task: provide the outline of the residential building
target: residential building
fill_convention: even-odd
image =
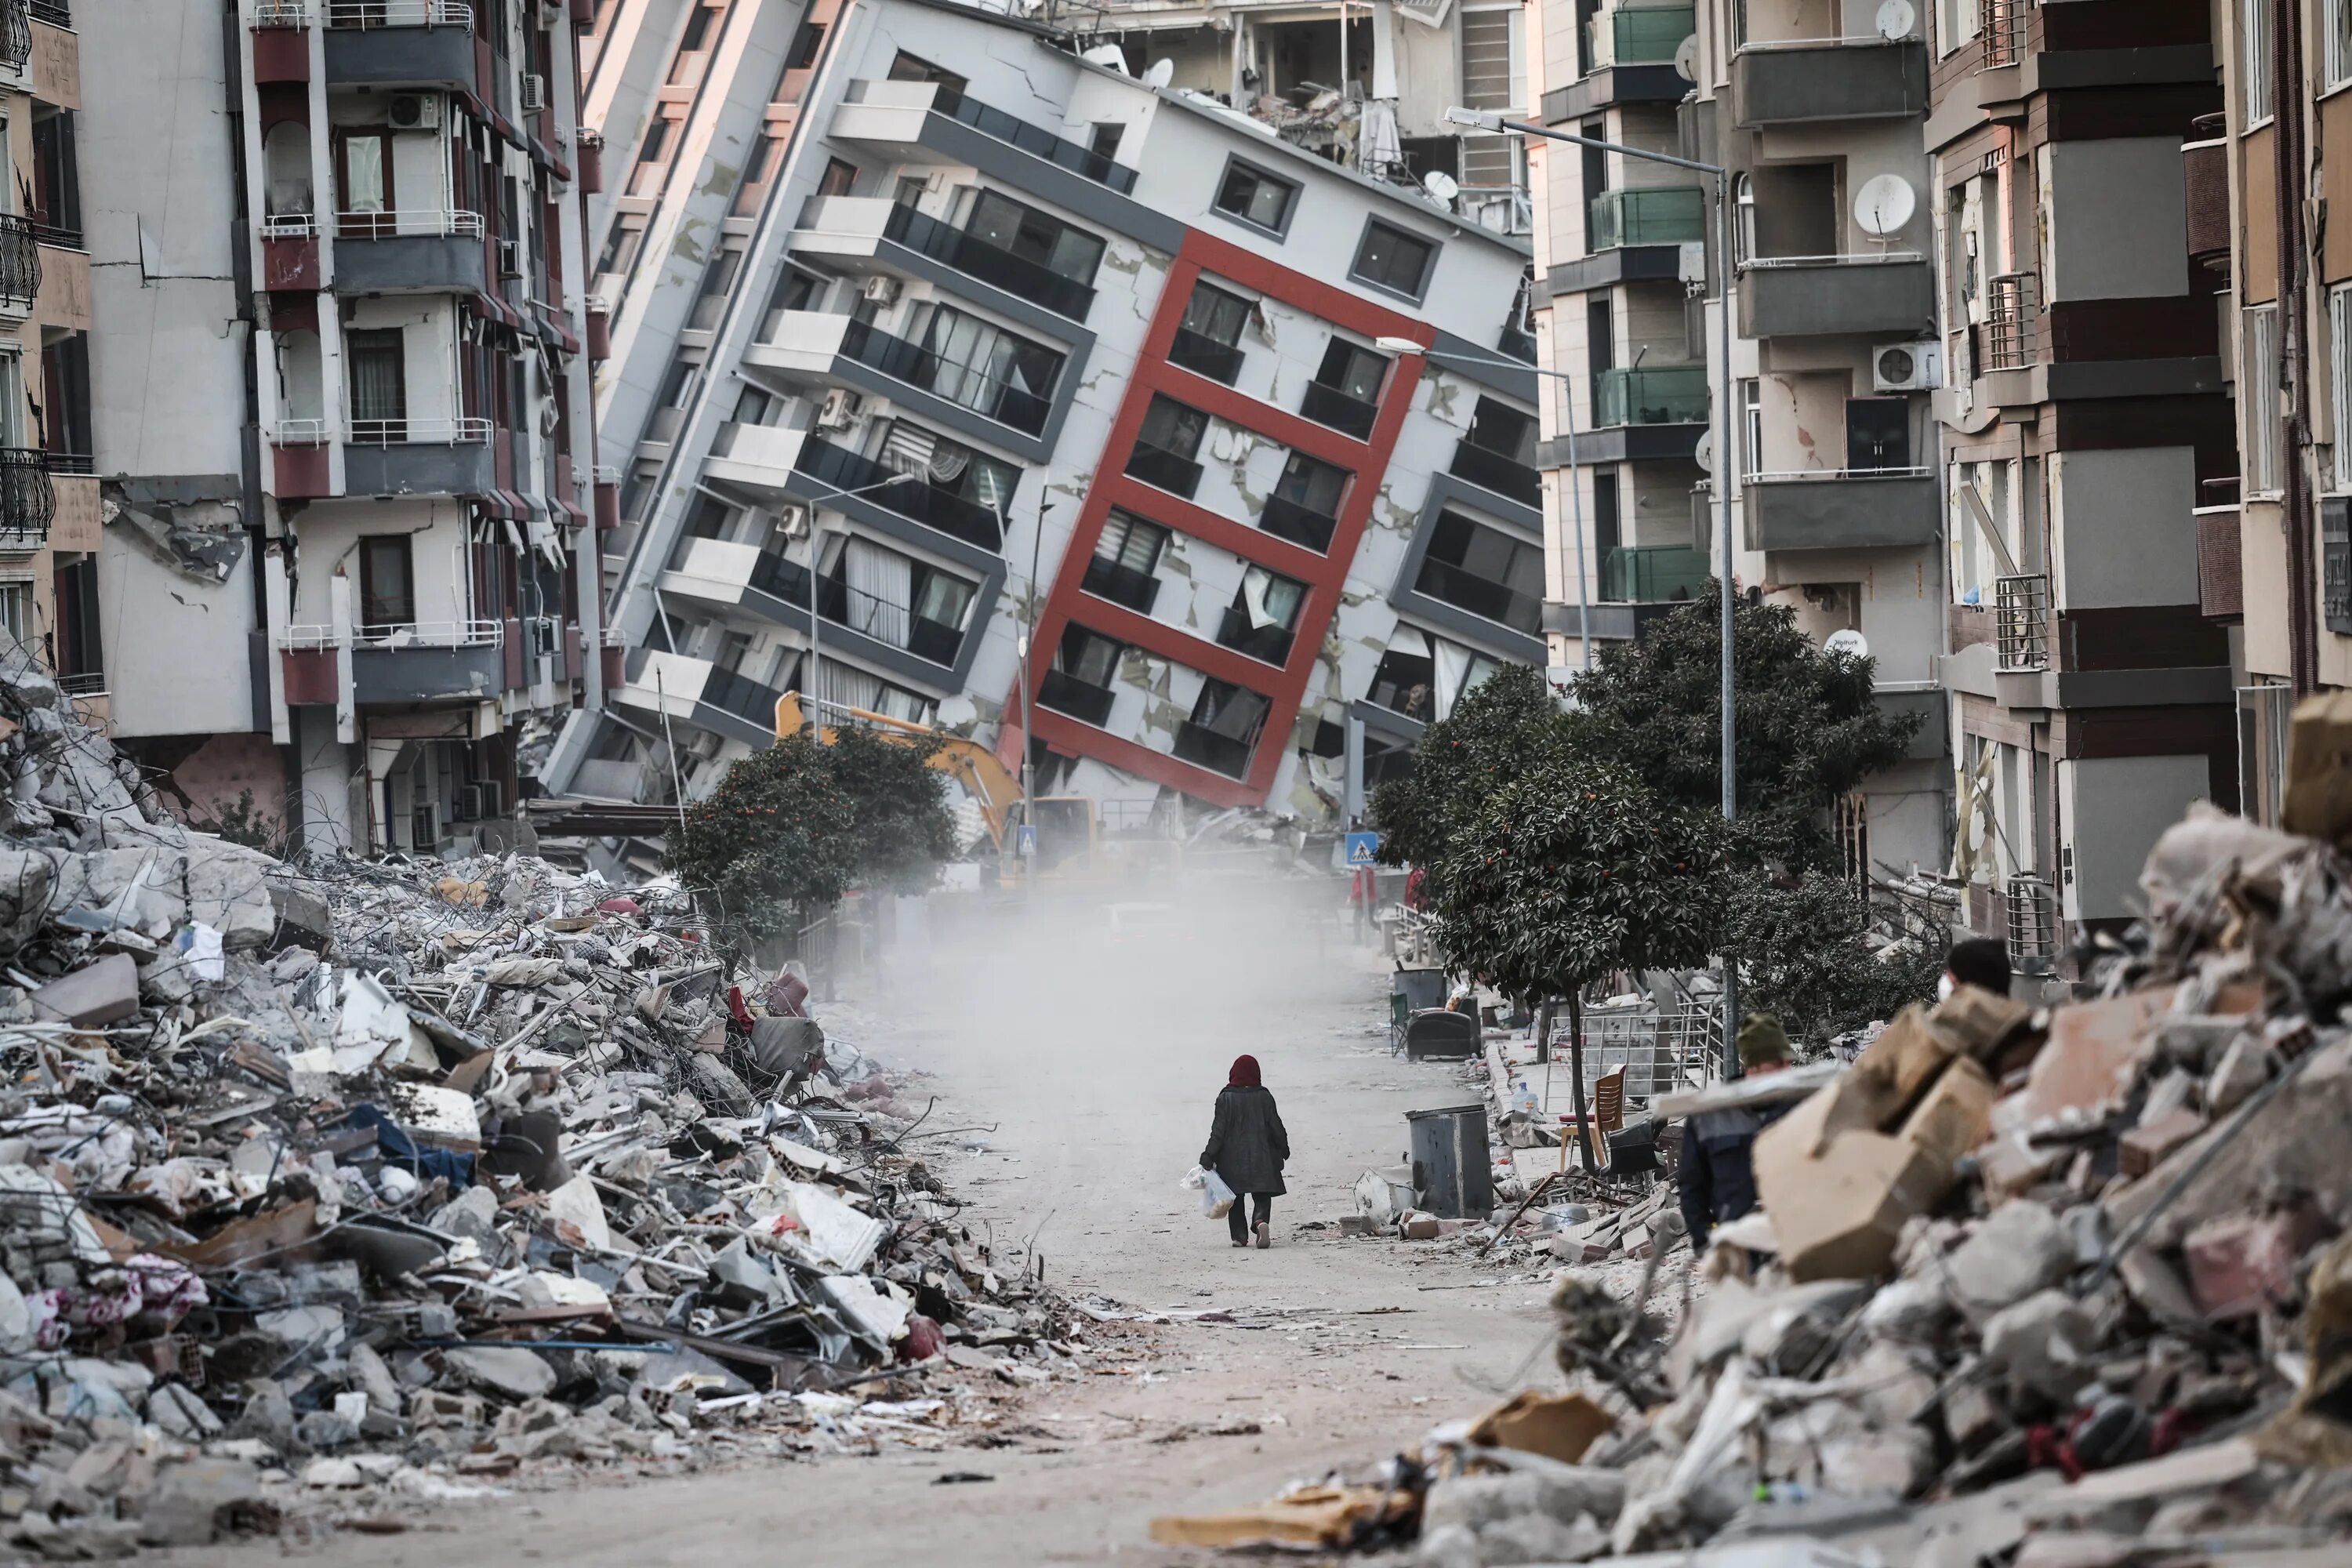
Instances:
[[[2209,118],[2221,110],[2210,6],[2183,0],[2082,0],[2035,6],[1940,0],[1930,12],[1928,146],[1946,371],[1935,401],[1943,429],[1951,627],[1943,673],[1953,702],[1958,801],[1955,858],[1969,928],[2005,939],[2021,967],[2056,966],[2075,939],[2125,924],[2136,911],[2138,875],[2155,837],[2197,798],[2234,808],[2240,799],[2230,636],[2200,610],[2200,502],[2230,500],[2240,465],[2221,351],[2227,279],[2191,256],[2214,245],[2189,222],[2181,147],[2211,138]],[[2270,289],[2268,259],[2248,265],[2249,289]]]
[[[656,800],[705,792],[732,758],[769,744],[782,692],[938,724],[1021,760],[1027,708],[1041,784],[1143,812],[1176,797],[1331,817],[1343,808],[1346,723],[1364,721],[1373,775],[1490,668],[1542,658],[1534,379],[1517,320],[1526,245],[1468,222],[1414,186],[1381,182],[1314,154],[1205,95],[1141,80],[1058,29],[931,0],[821,0],[799,16],[737,3],[708,26],[674,12],[676,62],[654,72],[670,131],[604,132],[610,168],[677,159],[614,205],[609,224],[647,235],[605,279],[612,327],[601,423],[625,474],[609,563],[611,618],[628,648],[605,707],[569,727],[549,769],[552,787],[586,797]],[[624,0],[595,37],[638,51],[654,16]],[[1024,688],[1021,630],[1034,628]]]
[[[573,140],[578,94],[573,34],[588,8],[503,0],[251,0],[229,14],[182,0],[79,0],[75,19],[100,70],[84,82],[79,159],[91,254],[90,463],[108,520],[90,559],[113,736],[192,811],[214,813],[250,788],[262,815],[311,847],[436,851],[473,841],[512,807],[559,719],[596,690],[594,552],[585,549],[594,454],[580,306],[584,264]]]

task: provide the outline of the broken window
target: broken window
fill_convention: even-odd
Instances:
[[[1430,543],[1415,584],[1418,591],[1473,614],[1533,636],[1540,625],[1542,548],[1449,510],[1442,512],[1431,529]]]
[[[1428,637],[1414,627],[1399,625],[1376,669],[1366,699],[1374,705],[1423,723],[1433,721],[1433,691],[1435,668]]]
[[[1200,282],[1194,286],[1170,351],[1171,363],[1229,384],[1237,379],[1243,358],[1237,341],[1255,307],[1250,301],[1209,283]]]
[[[1247,773],[1250,758],[1272,704],[1264,694],[1212,678],[1204,680],[1189,721],[1180,729],[1172,752],[1179,758],[1228,776],[1240,777]]]
[[[896,55],[887,75],[888,79],[939,84],[960,97],[969,86],[967,79],[902,50]]]
[[[1123,647],[1117,641],[1074,624],[1066,627],[1057,647],[1053,668],[1089,686],[1108,688],[1113,679]]]
[[[1091,286],[1106,247],[1105,240],[993,191],[982,191],[975,201],[964,232],[1081,285]]]

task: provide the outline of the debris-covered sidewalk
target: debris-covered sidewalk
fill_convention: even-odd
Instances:
[[[1583,1217],[1467,1226],[1452,1245],[1523,1269],[1540,1250],[1559,1256],[1557,1359],[1569,1385],[1436,1430],[1373,1474],[1318,1478],[1255,1510],[1160,1520],[1154,1534],[1173,1543],[1408,1546],[1430,1568],[1622,1559],[1659,1564],[2313,1568],[2347,1561],[2352,1528],[2352,1036],[2336,1020],[2352,986],[2352,864],[2328,846],[2199,807],[2158,841],[2143,877],[2150,918],[2100,959],[2083,999],[2042,1009],[1969,988],[1894,1019],[1853,1062],[1742,1080],[1661,1103],[1666,1116],[1737,1102],[1778,1111],[1754,1150],[1761,1210],[1724,1228],[1697,1261],[1669,1202],[1579,1205]]]
[[[878,1026],[854,1014],[810,1018],[803,982],[730,964],[673,889],[619,889],[526,857],[299,868],[176,824],[20,649],[0,660],[0,1045],[8,1070],[0,1096],[0,1531],[12,1550],[74,1559],[275,1528],[290,1514],[397,1529],[404,1505],[480,1496],[583,1464],[676,1469],[730,1458],[947,1446],[988,1429],[999,1398],[1095,1362],[1118,1308],[1056,1300],[1021,1257],[971,1235],[924,1157],[958,1132],[856,1045]]]

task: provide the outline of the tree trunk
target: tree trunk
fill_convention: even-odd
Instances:
[[[1538,1004],[1536,1017],[1536,1059],[1548,1065],[1549,1061],[1550,1026],[1553,1015],[1553,1004],[1549,999]]]
[[[1582,1163],[1588,1173],[1598,1170],[1586,1094],[1582,1025],[1581,988],[1580,984],[1570,989],[1568,997],[1570,1016],[1572,1104],[1577,1121]]]

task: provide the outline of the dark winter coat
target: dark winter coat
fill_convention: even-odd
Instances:
[[[1237,1194],[1286,1194],[1280,1168],[1291,1154],[1287,1137],[1272,1094],[1261,1086],[1229,1085],[1218,1094],[1211,1134],[1198,1163],[1205,1169],[1213,1171]]]
[[[1758,1134],[1787,1108],[1780,1105],[1763,1110],[1730,1109],[1693,1114],[1684,1125],[1677,1174],[1679,1204],[1696,1250],[1704,1251],[1711,1228],[1746,1215],[1757,1206],[1758,1195],[1751,1163],[1752,1147]]]

